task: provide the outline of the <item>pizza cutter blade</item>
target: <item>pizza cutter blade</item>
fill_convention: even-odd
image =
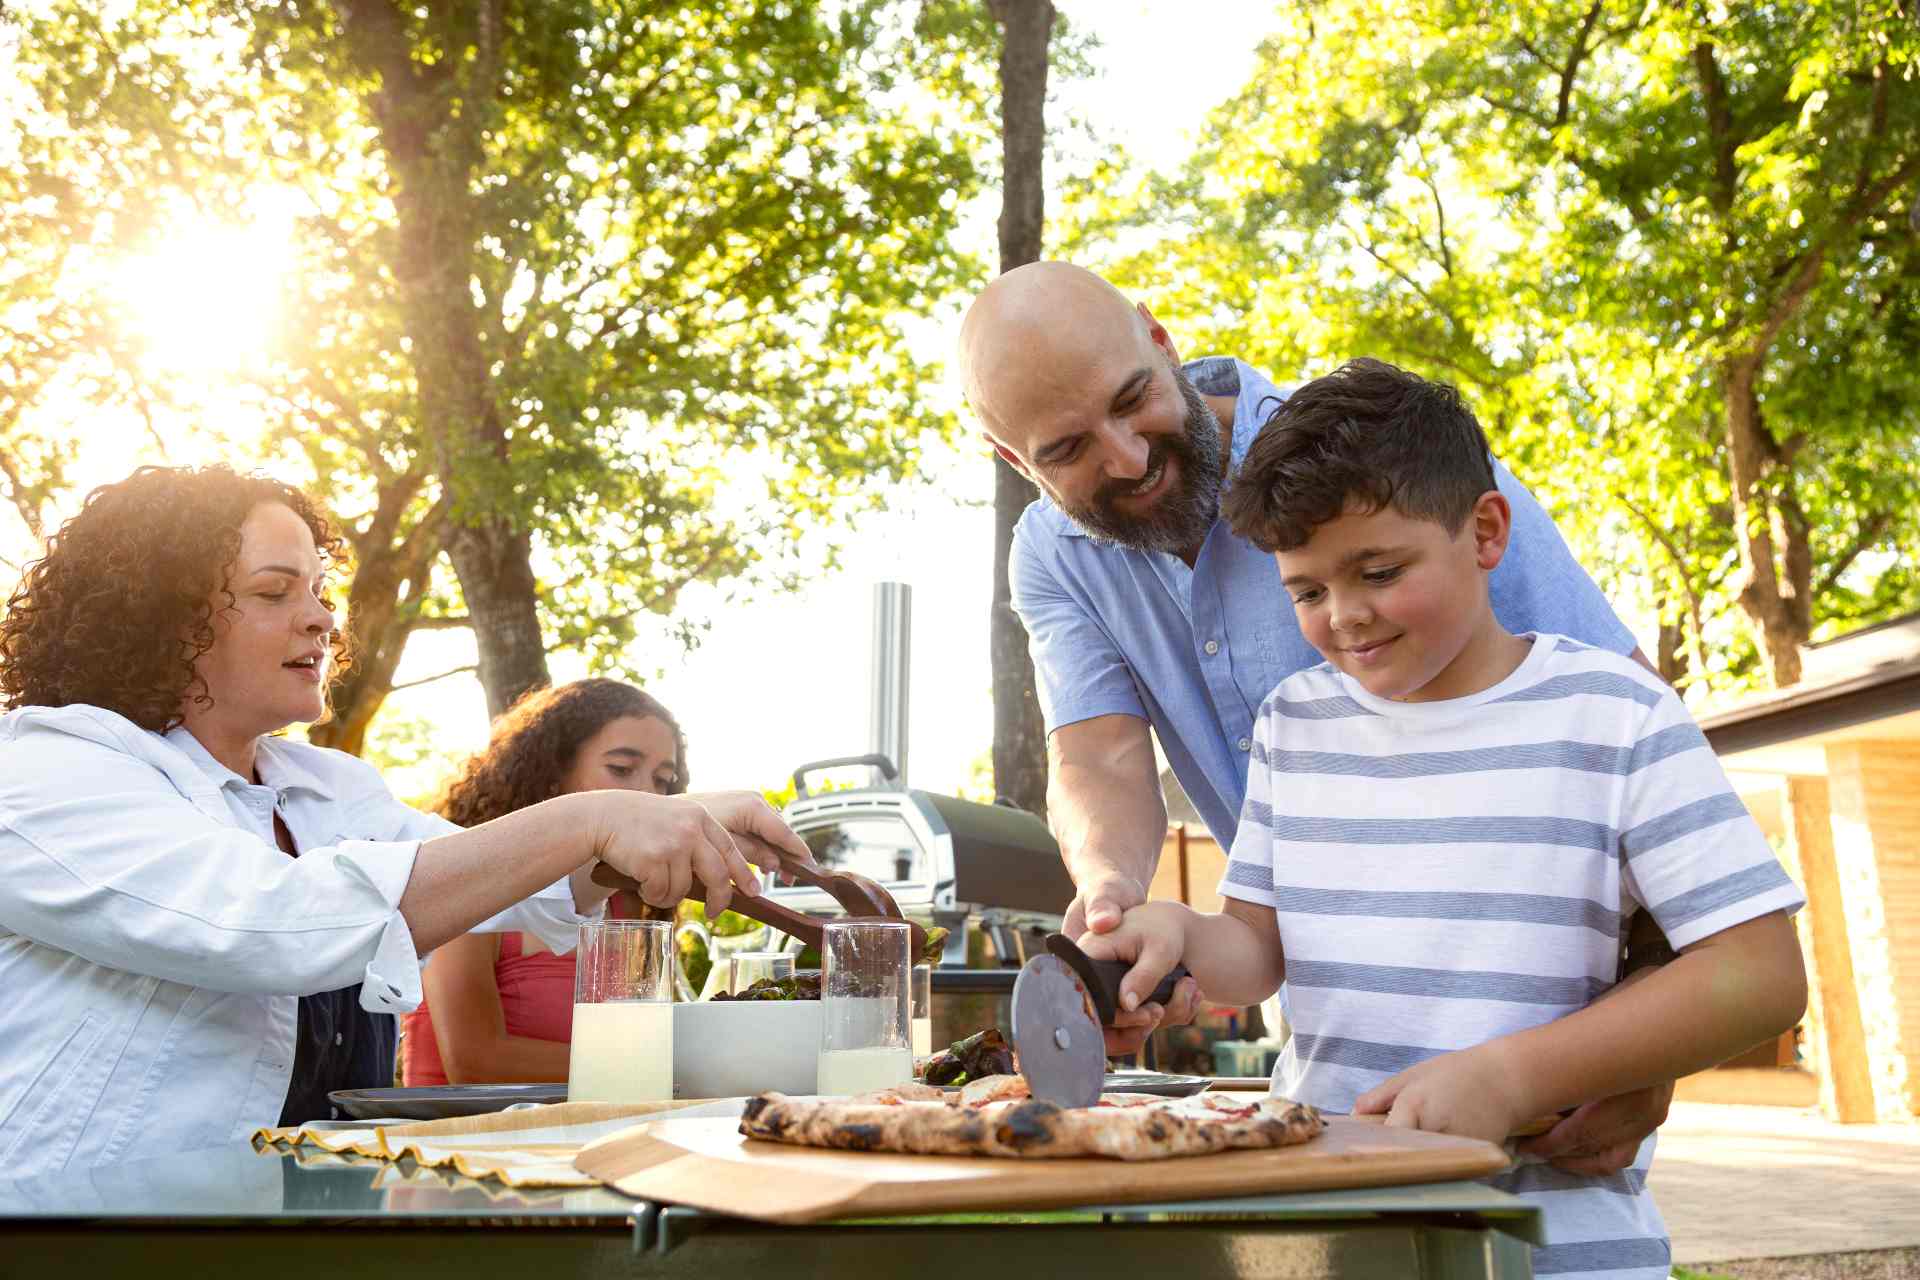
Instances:
[[[1067,1108],[1091,1107],[1099,1098],[1107,1067],[1101,1027],[1089,1007],[1089,996],[1080,980],[1066,963],[1050,953],[1029,959],[1016,978],[1011,1000],[1012,1038],[1022,1073],[1034,1097]]]

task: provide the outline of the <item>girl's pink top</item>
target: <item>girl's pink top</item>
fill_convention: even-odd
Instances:
[[[575,961],[573,953],[562,955],[543,950],[531,955],[523,954],[523,934],[513,932],[500,934],[501,946],[494,970],[508,1035],[570,1043]],[[405,1086],[448,1084],[429,1006],[424,1001],[415,1011],[404,1015],[404,1081]]]

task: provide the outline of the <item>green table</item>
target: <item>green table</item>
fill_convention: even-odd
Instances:
[[[392,1274],[417,1279],[497,1275],[548,1280],[576,1277],[877,1277],[937,1278],[1122,1277],[1525,1277],[1532,1275],[1527,1241],[1538,1239],[1538,1210],[1512,1196],[1469,1183],[1078,1210],[1025,1216],[967,1216],[782,1227],[635,1200],[601,1189],[512,1192],[454,1174],[316,1154],[290,1155],[233,1147],[0,1184],[0,1276],[242,1277],[265,1280]]]

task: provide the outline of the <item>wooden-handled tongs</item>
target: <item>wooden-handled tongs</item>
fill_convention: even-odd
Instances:
[[[736,834],[736,842],[752,841],[763,865],[770,860],[777,860],[777,870],[792,881],[821,889],[842,906],[848,919],[900,920],[908,924],[910,935],[910,963],[917,963],[926,945],[926,930],[919,924],[906,920],[891,894],[876,881],[854,872],[829,870],[812,861],[802,859],[767,842]],[[736,888],[728,908],[781,930],[817,949],[822,948],[824,918],[800,913],[764,897]],[[639,891],[639,883],[603,862],[595,867],[590,877],[598,884],[619,890]]]

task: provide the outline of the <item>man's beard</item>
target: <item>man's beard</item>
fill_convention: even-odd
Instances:
[[[1115,501],[1137,487],[1140,481],[1112,480],[1101,487],[1085,505],[1060,502],[1063,511],[1093,539],[1135,550],[1180,555],[1198,549],[1217,518],[1224,466],[1219,420],[1187,376],[1176,365],[1170,369],[1187,410],[1181,434],[1151,438],[1145,475],[1152,475],[1170,459],[1178,466],[1174,485],[1146,515],[1126,515],[1117,508]]]

